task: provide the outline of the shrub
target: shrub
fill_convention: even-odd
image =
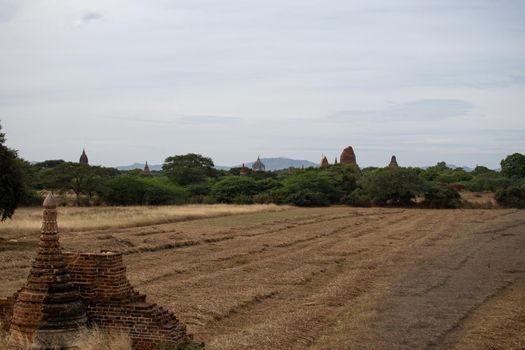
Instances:
[[[229,203],[235,202],[236,198],[241,195],[250,197],[258,193],[258,188],[257,184],[255,180],[249,177],[227,176],[217,182],[213,185],[211,194],[218,202]]]
[[[372,204],[372,200],[370,196],[364,189],[360,188],[355,190],[350,194],[350,195],[344,198],[343,202],[346,204],[359,207],[370,207]]]
[[[433,187],[425,191],[425,199],[423,205],[431,208],[438,209],[451,208],[449,209],[458,208],[461,206],[461,196],[454,188],[441,186],[436,186],[438,187]]]
[[[329,206],[330,202],[326,194],[316,191],[315,192],[308,189],[300,189],[289,193],[286,197],[285,202],[291,204],[298,206],[306,207],[310,207]]]
[[[404,206],[413,204],[413,201],[418,195],[423,194],[427,186],[424,180],[420,177],[415,169],[409,168],[383,168],[369,174],[365,178],[363,184],[363,188],[370,196],[374,204],[382,205],[387,204],[402,205]]]
[[[501,206],[511,208],[525,208],[525,188],[523,187],[514,186],[506,189],[502,189],[496,192],[495,196],[496,200]]]
[[[294,173],[287,177],[283,181],[283,187],[275,191],[277,202],[291,204],[299,206],[326,206],[331,204],[340,202],[343,193],[338,186],[334,176],[318,169],[308,169],[307,171]]]
[[[253,197],[253,202],[259,204],[269,204],[274,202],[275,200],[274,196],[270,193],[260,193],[254,196]]]
[[[184,202],[188,195],[187,191],[173,184],[169,180],[162,178],[124,175],[115,178],[108,182],[107,191],[103,196],[106,202],[111,205],[156,205],[179,204]]]
[[[476,192],[480,192],[487,191],[496,192],[497,190],[505,188],[511,185],[512,181],[496,172],[492,173],[487,172],[479,175],[470,181],[464,183],[465,187],[471,191]]]

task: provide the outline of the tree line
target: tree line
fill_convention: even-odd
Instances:
[[[62,195],[63,204],[86,205],[159,205],[193,203],[228,203],[241,204],[264,203],[288,204],[300,206],[325,206],[337,204],[359,206],[390,206],[441,208],[459,208],[462,204],[459,190],[469,190],[475,192],[494,191],[496,200],[504,207],[525,207],[525,155],[517,153],[507,156],[501,163],[501,171],[495,171],[479,165],[471,173],[460,168],[450,169],[443,161],[429,168],[379,168],[371,167],[360,169],[356,166],[340,164],[319,168],[298,169],[294,168],[278,171],[257,172],[249,169],[233,168],[227,171],[215,169],[212,159],[198,154],[177,155],[166,158],[161,171],[155,171],[145,174],[141,170],[121,171],[116,169],[56,160],[52,160],[31,164],[19,158],[16,152],[6,147],[4,134],[0,134],[0,208],[1,220],[10,217],[18,205],[28,206],[41,204],[41,193],[51,190]]]

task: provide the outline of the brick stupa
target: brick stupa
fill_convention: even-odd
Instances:
[[[10,329],[10,342],[15,346],[46,349],[53,348],[69,349],[75,346],[79,333],[85,329],[87,322],[85,307],[76,285],[72,283],[65,259],[60,247],[58,231],[56,202],[52,194],[48,194],[44,202],[43,223],[36,257],[33,263],[25,286],[19,291],[14,304]]]
[[[10,341],[14,348],[33,349],[82,349],[77,343],[81,332],[88,326],[95,326],[106,332],[129,335],[134,350],[156,350],[164,346],[172,348],[188,346],[192,348],[197,345],[203,347],[203,343],[196,343],[191,335],[187,333],[185,325],[172,313],[161,306],[147,300],[147,296],[134,289],[127,278],[122,253],[105,251],[94,253],[62,252],[59,242],[57,222],[57,212],[55,200],[51,194],[44,200],[44,215],[41,235],[36,257],[33,263],[25,286],[9,298],[0,298],[0,326],[10,332]]]
[[[322,156],[320,163],[320,167],[323,168],[329,166],[328,160],[326,156]]]
[[[388,166],[390,168],[398,168],[399,166],[397,162],[396,156],[394,154],[391,158],[391,160]]]
[[[356,157],[353,149],[350,145],[349,147],[345,148],[341,154],[340,159],[340,163],[343,164],[353,165],[357,166]]]

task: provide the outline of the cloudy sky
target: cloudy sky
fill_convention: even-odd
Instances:
[[[193,152],[211,156],[218,165],[232,165],[262,157],[282,156],[318,161],[323,153],[333,160],[347,144],[354,146],[360,166],[387,164],[391,155],[396,154],[401,165],[430,165],[442,160],[458,165],[499,167],[499,162],[506,154],[525,151],[525,1],[499,0],[163,0],[33,0],[0,0],[0,119],[10,147],[18,149],[21,156],[28,160],[63,159],[76,161],[85,146],[91,163],[116,166],[136,162],[160,163],[169,155]]]

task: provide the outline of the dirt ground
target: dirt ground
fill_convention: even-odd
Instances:
[[[255,213],[156,225],[146,227],[82,232],[63,232],[61,238],[64,249],[79,251],[108,249],[124,251],[130,281],[148,297],[174,311],[198,340],[204,340],[208,349],[525,349],[525,210],[423,210],[333,207],[316,209],[295,208],[277,212]],[[0,240],[0,296],[9,295],[22,285],[27,274],[37,241],[38,233],[15,240],[7,233]]]

